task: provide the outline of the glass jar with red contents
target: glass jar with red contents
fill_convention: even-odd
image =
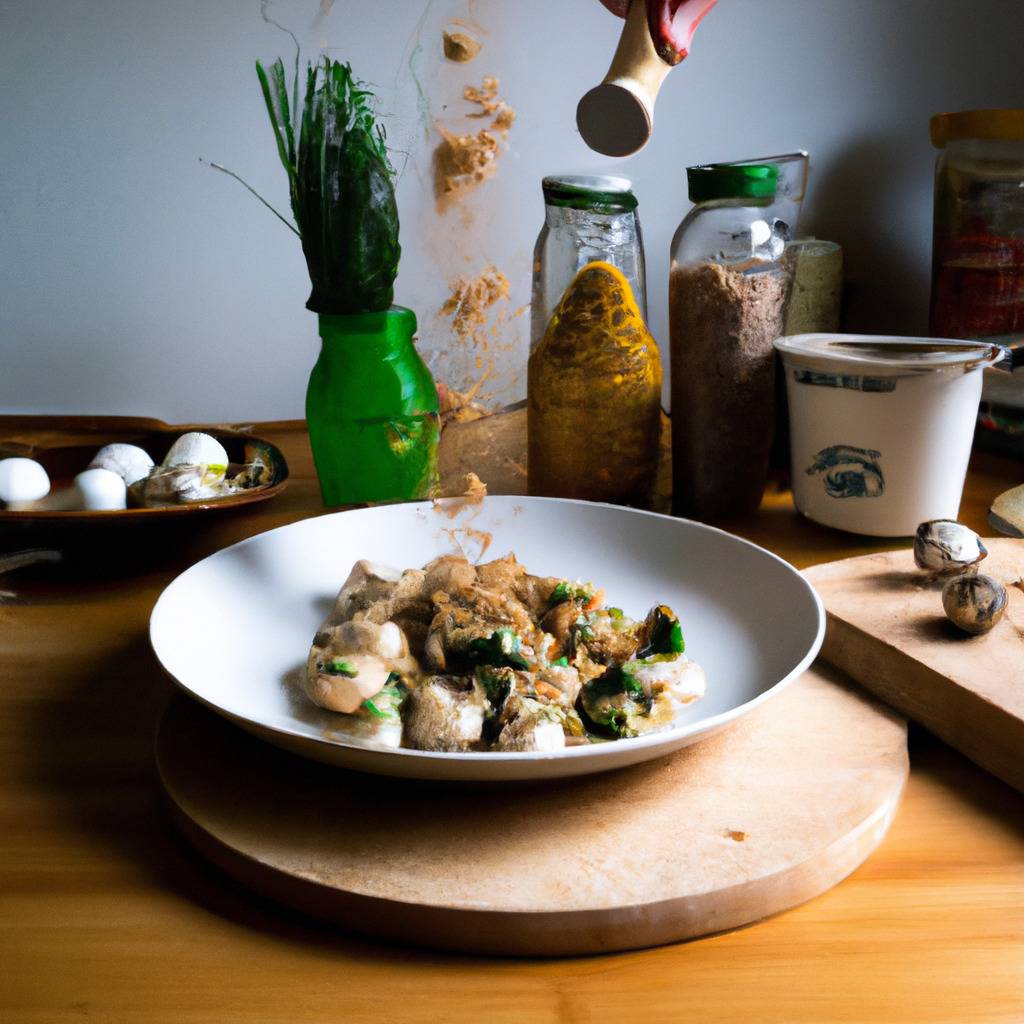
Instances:
[[[935,115],[930,123],[932,144],[940,150],[936,165],[931,313],[931,334],[937,337],[976,338],[1024,332],[1024,110],[994,109]]]

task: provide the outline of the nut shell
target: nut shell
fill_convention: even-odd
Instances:
[[[989,632],[1004,615],[1008,600],[1006,589],[999,582],[988,575],[979,574],[957,576],[947,582],[942,591],[943,608],[948,619],[961,630],[973,635],[980,635]]]
[[[916,531],[913,548],[915,565],[919,568],[936,576],[953,576],[967,572],[976,571],[976,567],[987,555],[987,550],[976,533],[968,527],[954,520],[940,520],[921,522]]]

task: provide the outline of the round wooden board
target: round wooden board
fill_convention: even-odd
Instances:
[[[243,883],[283,903],[378,937],[467,952],[527,955],[572,955],[650,946],[691,938],[751,923],[822,894],[855,869],[879,844],[892,821],[908,772],[905,723],[828,667],[816,666],[776,697],[726,731],[659,761],[600,775],[549,782],[481,785],[419,782],[363,775],[297,758],[265,744],[182,696],[166,710],[157,739],[158,771],[180,827],[206,856]]]

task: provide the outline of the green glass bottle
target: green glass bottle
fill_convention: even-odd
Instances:
[[[306,414],[310,441],[325,505],[428,498],[437,483],[437,451],[439,436],[438,398],[432,376],[412,343],[417,319],[410,309],[394,306],[383,312],[343,315],[319,314],[321,352],[310,377],[306,399]]]

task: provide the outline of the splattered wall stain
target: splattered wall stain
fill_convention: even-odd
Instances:
[[[440,138],[433,155],[433,173],[435,197],[439,212],[445,212],[468,192],[492,177],[497,169],[499,156],[516,116],[514,108],[498,95],[499,80],[491,76],[484,76],[480,88],[468,84],[463,91],[463,99],[479,108],[466,114],[469,118],[490,120],[489,125],[475,132],[460,134],[438,121],[435,126]]]
[[[442,32],[442,44],[445,57],[449,60],[456,63],[469,63],[480,53],[482,43],[462,27],[462,22],[456,18],[453,23]]]

